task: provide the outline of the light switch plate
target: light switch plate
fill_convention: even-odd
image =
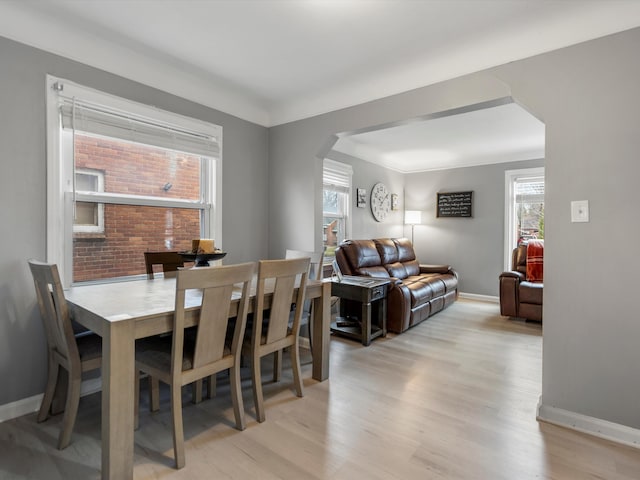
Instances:
[[[589,222],[589,207],[588,200],[584,200],[580,201],[571,201],[571,222]]]

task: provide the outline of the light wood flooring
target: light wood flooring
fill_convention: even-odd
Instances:
[[[255,422],[248,370],[243,373],[247,430],[235,431],[227,379],[221,375],[217,398],[194,405],[190,403],[190,389],[184,389],[184,414],[186,449],[186,468],[173,470],[169,401],[165,388],[160,413],[151,414],[141,405],[140,428],[135,434],[135,479],[422,479],[526,480],[531,479],[640,479],[640,451],[534,420],[541,387],[541,325],[500,318],[496,304],[462,300],[402,335],[376,340],[368,347],[335,336],[331,341],[331,380],[321,383],[312,380],[308,354],[303,355],[304,398],[295,398],[288,369],[283,371],[283,383],[268,383],[269,370],[265,372],[266,423]],[[64,452],[55,449],[61,416],[38,425],[33,414],[0,424],[0,479],[97,479],[100,475],[100,396],[96,394],[82,398],[71,445]]]

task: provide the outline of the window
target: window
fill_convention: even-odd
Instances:
[[[74,225],[73,232],[95,233],[99,234],[104,233],[104,205],[102,204],[87,202],[75,202]],[[76,168],[75,178],[76,186],[76,191],[84,194],[104,192],[104,173],[100,171],[96,170]]]
[[[511,170],[505,172],[506,191],[505,226],[505,270],[510,268],[512,250],[519,244],[533,238],[544,239],[544,195],[545,189],[544,168],[532,168],[534,169]]]
[[[215,206],[220,204],[220,154],[221,128],[217,126],[102,93],[64,80],[47,77],[48,175],[48,260],[58,264],[65,284],[89,281],[108,281],[145,274],[144,251],[189,250],[193,238],[220,238],[220,215]]]
[[[332,256],[337,246],[350,235],[350,200],[352,169],[350,165],[325,159],[323,165],[323,244],[326,248],[325,256]]]

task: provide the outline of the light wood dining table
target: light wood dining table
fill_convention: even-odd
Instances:
[[[101,336],[103,344],[102,385],[102,460],[101,469],[102,479],[119,480],[133,479],[134,437],[134,400],[135,340],[141,338],[172,331],[175,299],[175,278],[157,278],[152,280],[145,279],[101,284],[72,286],[64,293],[73,319]],[[313,301],[313,320],[312,324],[313,350],[312,378],[322,382],[329,377],[330,308],[331,282],[308,280],[306,296]],[[186,326],[197,325],[196,313],[200,306],[200,298],[197,292],[193,292],[186,298],[187,310]],[[251,312],[254,304],[255,288],[252,288]],[[232,308],[237,310],[237,299]],[[231,311],[229,316],[235,316],[235,311]],[[239,289],[236,296],[240,296]]]

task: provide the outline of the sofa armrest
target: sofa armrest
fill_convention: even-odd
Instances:
[[[505,271],[500,275],[499,279],[503,279],[511,278],[518,281],[518,282],[525,281],[525,276],[523,273],[515,271]]]
[[[524,275],[519,272],[511,271],[506,271],[501,274],[499,278],[499,288],[500,314],[504,316],[515,317],[519,317],[519,286],[522,281],[524,281]]]
[[[448,265],[436,265],[424,264],[420,264],[420,273],[441,273],[443,274],[447,273],[451,273],[451,267]]]

